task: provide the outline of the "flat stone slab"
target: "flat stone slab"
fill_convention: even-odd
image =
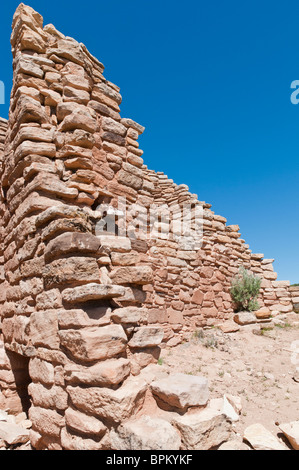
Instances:
[[[255,314],[252,312],[247,312],[243,311],[245,312],[237,312],[239,313],[235,314],[234,319],[235,322],[240,325],[244,325],[253,324],[257,322],[257,318]]]
[[[250,443],[252,447],[256,450],[288,450],[286,446],[280,443],[277,438],[262,425],[257,423],[250,426],[245,429],[244,434],[244,439]]]
[[[285,423],[280,425],[279,427],[280,429],[287,438],[294,450],[299,450],[299,421],[293,421],[295,422]]]
[[[176,408],[182,410],[188,408],[188,407],[203,406],[207,404],[209,397],[209,387],[207,379],[199,376],[195,376],[179,373],[160,380],[154,381],[151,385],[151,389],[155,398],[159,400],[165,405],[171,408]]]
[[[10,423],[4,422],[0,422],[0,440],[1,440],[5,441],[8,445],[23,444],[29,441],[29,430],[24,428],[24,427]]]
[[[85,285],[72,288],[66,289],[62,292],[62,297],[63,301],[71,303],[82,302],[93,300],[98,300],[124,296],[125,292],[125,288],[121,286],[117,285],[103,285],[94,283],[90,283]]]

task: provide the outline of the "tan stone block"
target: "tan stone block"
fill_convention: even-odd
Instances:
[[[108,419],[118,423],[120,423],[138,412],[141,408],[144,402],[145,394],[147,387],[146,381],[138,377],[129,377],[121,387],[116,390],[112,390],[107,388],[95,388],[91,387],[87,388],[74,387],[68,386],[67,389],[71,400],[75,407],[81,411],[104,419]]]
[[[60,436],[61,429],[65,426],[65,419],[60,415],[56,412],[52,410],[47,410],[42,408],[36,407],[31,407],[29,411],[29,419],[32,421],[33,429],[37,431],[42,435],[47,434],[45,435],[56,437]]]
[[[64,330],[59,332],[59,336],[61,343],[76,359],[88,362],[92,362],[98,360],[103,360],[108,359],[119,354],[125,350],[127,342],[127,337],[123,329],[120,325],[110,325],[105,327],[93,328],[86,328],[79,330]]]
[[[105,360],[89,367],[86,367],[71,363],[65,366],[64,371],[65,380],[71,384],[83,384],[91,386],[106,386],[117,385],[125,380],[129,376],[131,367],[129,359],[120,358],[120,359]]]

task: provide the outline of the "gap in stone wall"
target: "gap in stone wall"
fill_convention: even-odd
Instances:
[[[7,351],[7,355],[9,359],[11,370],[15,380],[16,404],[19,400],[19,410],[13,410],[16,412],[25,412],[28,416],[28,412],[31,406],[31,402],[30,397],[28,393],[28,387],[31,382],[31,379],[29,373],[29,361],[30,359],[26,357],[11,351]]]

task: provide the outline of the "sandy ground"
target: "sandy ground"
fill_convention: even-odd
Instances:
[[[173,348],[164,349],[161,354],[162,369],[207,377],[210,384],[211,398],[221,398],[225,393],[240,397],[242,401],[242,410],[239,421],[234,426],[235,431],[243,437],[243,432],[246,427],[255,423],[261,423],[276,436],[281,436],[278,424],[299,420],[299,384],[293,379],[296,369],[293,352],[294,342],[299,340],[299,315],[291,314],[285,317],[285,323],[280,327],[276,326],[271,330],[264,331],[262,336],[254,334],[253,330],[261,331],[259,326],[253,325],[241,327],[239,331],[234,333],[224,333],[217,328],[195,331],[188,341]],[[299,368],[299,343],[297,343],[298,354],[295,358]]]

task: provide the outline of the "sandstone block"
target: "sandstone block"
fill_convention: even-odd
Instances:
[[[105,425],[98,419],[71,408],[68,408],[65,413],[65,418],[67,426],[72,429],[82,434],[87,435],[96,435],[99,437],[103,436],[107,429]]]
[[[89,438],[87,436],[81,437],[78,434],[78,430],[76,434],[72,434],[72,433],[63,428],[61,432],[61,444],[64,450],[71,451],[98,451],[104,449],[103,445],[100,441]]]
[[[116,297],[120,297],[125,294],[125,288],[121,286],[115,285],[102,285],[94,283],[90,283],[85,285],[72,288],[66,289],[62,292],[63,301],[71,303],[82,302],[86,302],[91,300],[95,300],[108,299]]]
[[[120,325],[109,325],[109,326],[97,328],[86,328],[79,330],[64,330],[59,332],[59,336],[62,346],[66,348],[72,355],[76,359],[89,362],[108,359],[124,351],[127,343],[127,337],[123,329]]]
[[[111,278],[114,283],[119,284],[138,284],[142,285],[147,284],[151,282],[153,277],[152,270],[150,266],[138,266],[134,267],[123,267],[115,268],[111,273]]]
[[[23,444],[29,441],[29,430],[24,428],[20,425],[12,424],[14,423],[4,422],[0,421],[0,440],[4,441],[9,445]]]
[[[98,364],[87,367],[71,364],[65,366],[65,380],[71,384],[83,384],[91,386],[106,386],[117,385],[125,380],[130,375],[130,361],[127,359],[122,358],[118,359],[106,360]]]
[[[122,324],[137,324],[141,322],[146,322],[148,313],[147,309],[137,308],[139,307],[125,307],[127,308],[123,308],[115,309],[112,313],[111,317],[114,322]]]
[[[111,311],[112,311],[110,307],[94,307],[85,305],[84,309],[67,309],[69,310],[61,309],[57,309],[58,321],[60,329],[75,329],[88,327],[105,326],[111,323]]]
[[[56,260],[48,264],[44,268],[43,273],[45,285],[48,288],[59,287],[70,284],[76,285],[99,282],[99,269],[96,260],[92,258],[82,257],[71,257],[69,258]]]
[[[53,385],[54,383],[54,368],[52,364],[48,362],[42,361],[38,358],[34,358],[30,360],[29,367],[29,373],[32,380],[32,381],[36,382],[40,382],[46,385]]]
[[[35,407],[40,407],[44,409],[54,409],[58,411],[64,411],[68,406],[68,396],[66,392],[63,388],[59,386],[55,386],[49,387],[50,386],[45,386],[39,383],[30,383],[28,388],[28,392],[32,398],[32,402]]]
[[[234,317],[234,321],[240,325],[244,325],[256,323],[257,319],[256,315],[252,312],[248,312],[244,311],[245,312],[238,312]]]
[[[264,307],[254,312],[257,319],[266,319],[270,317],[271,315],[271,311],[266,307]]]
[[[207,379],[197,376],[192,376],[180,373],[178,374],[174,374],[164,379],[151,383],[151,389],[154,395],[154,396],[158,398],[160,405],[183,410],[195,406],[203,406],[207,404],[209,397],[209,388]]]
[[[60,235],[54,239],[49,242],[45,251],[45,257],[48,259],[52,257],[58,257],[63,254],[74,253],[96,253],[100,246],[100,240],[93,235],[88,233],[74,232],[68,232]]]
[[[286,446],[280,443],[276,437],[266,429],[263,425],[259,424],[253,424],[245,429],[244,434],[244,439],[250,443],[252,447],[256,450],[287,450]]]
[[[161,344],[164,336],[164,332],[163,328],[159,327],[149,326],[146,326],[139,328],[130,341],[129,346],[134,349],[135,348],[144,348],[157,346]]]
[[[47,434],[46,435],[54,437],[59,437],[61,430],[65,424],[65,419],[59,414],[55,411],[41,408],[37,407],[31,407],[29,411],[29,417],[32,423],[33,429],[37,431],[43,435]]]
[[[32,342],[33,346],[40,346],[47,347],[51,349],[59,349],[58,326],[57,312],[53,310],[48,311],[38,312],[33,312],[30,317],[30,335]]]
[[[280,424],[279,427],[280,429],[287,438],[291,445],[293,449],[298,450],[299,450],[299,421],[295,421],[293,422]]]
[[[180,435],[170,423],[162,419],[148,416],[142,416],[141,418],[124,423],[118,428],[117,433],[113,432],[111,438],[112,448],[118,450],[131,450],[135,451],[152,450],[160,451],[161,450],[179,450],[181,442]]]
[[[106,251],[111,252],[111,251],[116,252],[125,252],[130,250],[131,248],[131,242],[129,238],[125,237],[120,237],[111,235],[99,235],[98,234],[97,239],[98,237],[101,243],[101,247]]]
[[[231,425],[224,415],[217,411],[209,408],[189,415],[187,414],[173,419],[172,424],[177,427],[181,434],[183,445],[189,450],[208,450],[217,446],[230,439],[231,433],[232,435]]]
[[[112,390],[107,388],[84,388],[67,386],[67,390],[74,406],[81,411],[100,417],[100,418],[112,420],[116,423],[120,423],[139,411],[144,401],[145,393],[147,389],[147,383],[142,379],[138,377],[132,377],[127,379],[121,387],[116,390]]]

